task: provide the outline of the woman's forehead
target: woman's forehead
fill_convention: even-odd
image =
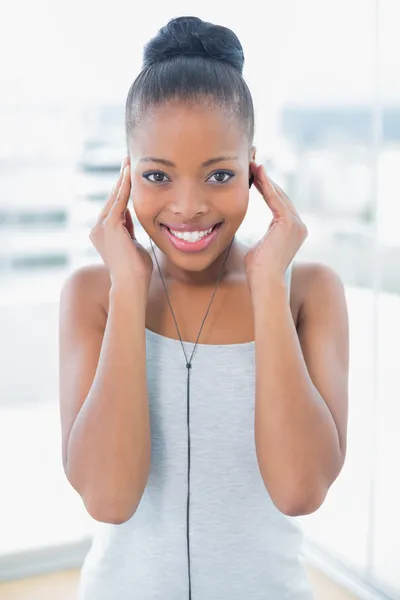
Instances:
[[[132,132],[131,149],[133,154],[151,156],[162,153],[171,155],[190,152],[202,154],[231,156],[232,154],[239,155],[248,150],[248,139],[243,125],[236,114],[228,108],[200,103],[182,103],[173,102],[150,108],[144,113]]]

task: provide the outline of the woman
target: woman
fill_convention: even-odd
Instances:
[[[60,313],[60,385],[64,467],[68,480],[81,497],[90,515],[101,523],[82,571],[80,598],[86,600],[179,600],[310,599],[311,593],[300,559],[302,536],[293,517],[317,510],[343,466],[346,447],[348,356],[347,318],[343,287],[337,276],[327,267],[315,264],[291,264],[306,235],[306,229],[290,200],[257,163],[253,139],[254,119],[251,95],[242,77],[243,51],[234,32],[190,17],[172,19],[145,48],[143,69],[129,91],[126,106],[126,130],[129,156],[124,160],[119,178],[90,236],[105,265],[81,268],[70,276],[62,290]],[[252,181],[273,212],[273,219],[256,248],[246,248],[234,236],[245,216]],[[148,251],[135,240],[128,203],[131,193],[136,216],[152,241]]]

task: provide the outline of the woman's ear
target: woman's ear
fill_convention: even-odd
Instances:
[[[253,146],[251,149],[250,154],[250,162],[254,162],[255,161],[256,153],[256,147]],[[254,182],[254,176],[250,169],[249,170],[249,188],[251,188],[251,187]]]
[[[254,162],[256,158],[256,147],[254,146],[252,146],[250,153],[250,162]]]

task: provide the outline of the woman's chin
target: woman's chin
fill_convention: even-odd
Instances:
[[[163,253],[167,260],[174,265],[174,267],[186,272],[198,273],[203,272],[210,268],[221,256],[228,246],[231,240],[225,240],[221,239],[221,244],[214,246],[210,246],[202,251],[194,252],[185,252],[164,243],[160,243],[164,240],[154,240],[156,244]]]
[[[185,254],[169,251],[171,252],[165,253],[167,257],[175,267],[184,271],[196,273],[202,272],[208,269],[215,261],[218,258],[219,254],[211,251],[193,254]]]

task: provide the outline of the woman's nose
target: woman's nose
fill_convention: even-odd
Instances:
[[[208,212],[209,210],[205,197],[199,190],[189,189],[176,190],[176,195],[169,208],[173,213],[181,216],[186,220],[190,220]]]

